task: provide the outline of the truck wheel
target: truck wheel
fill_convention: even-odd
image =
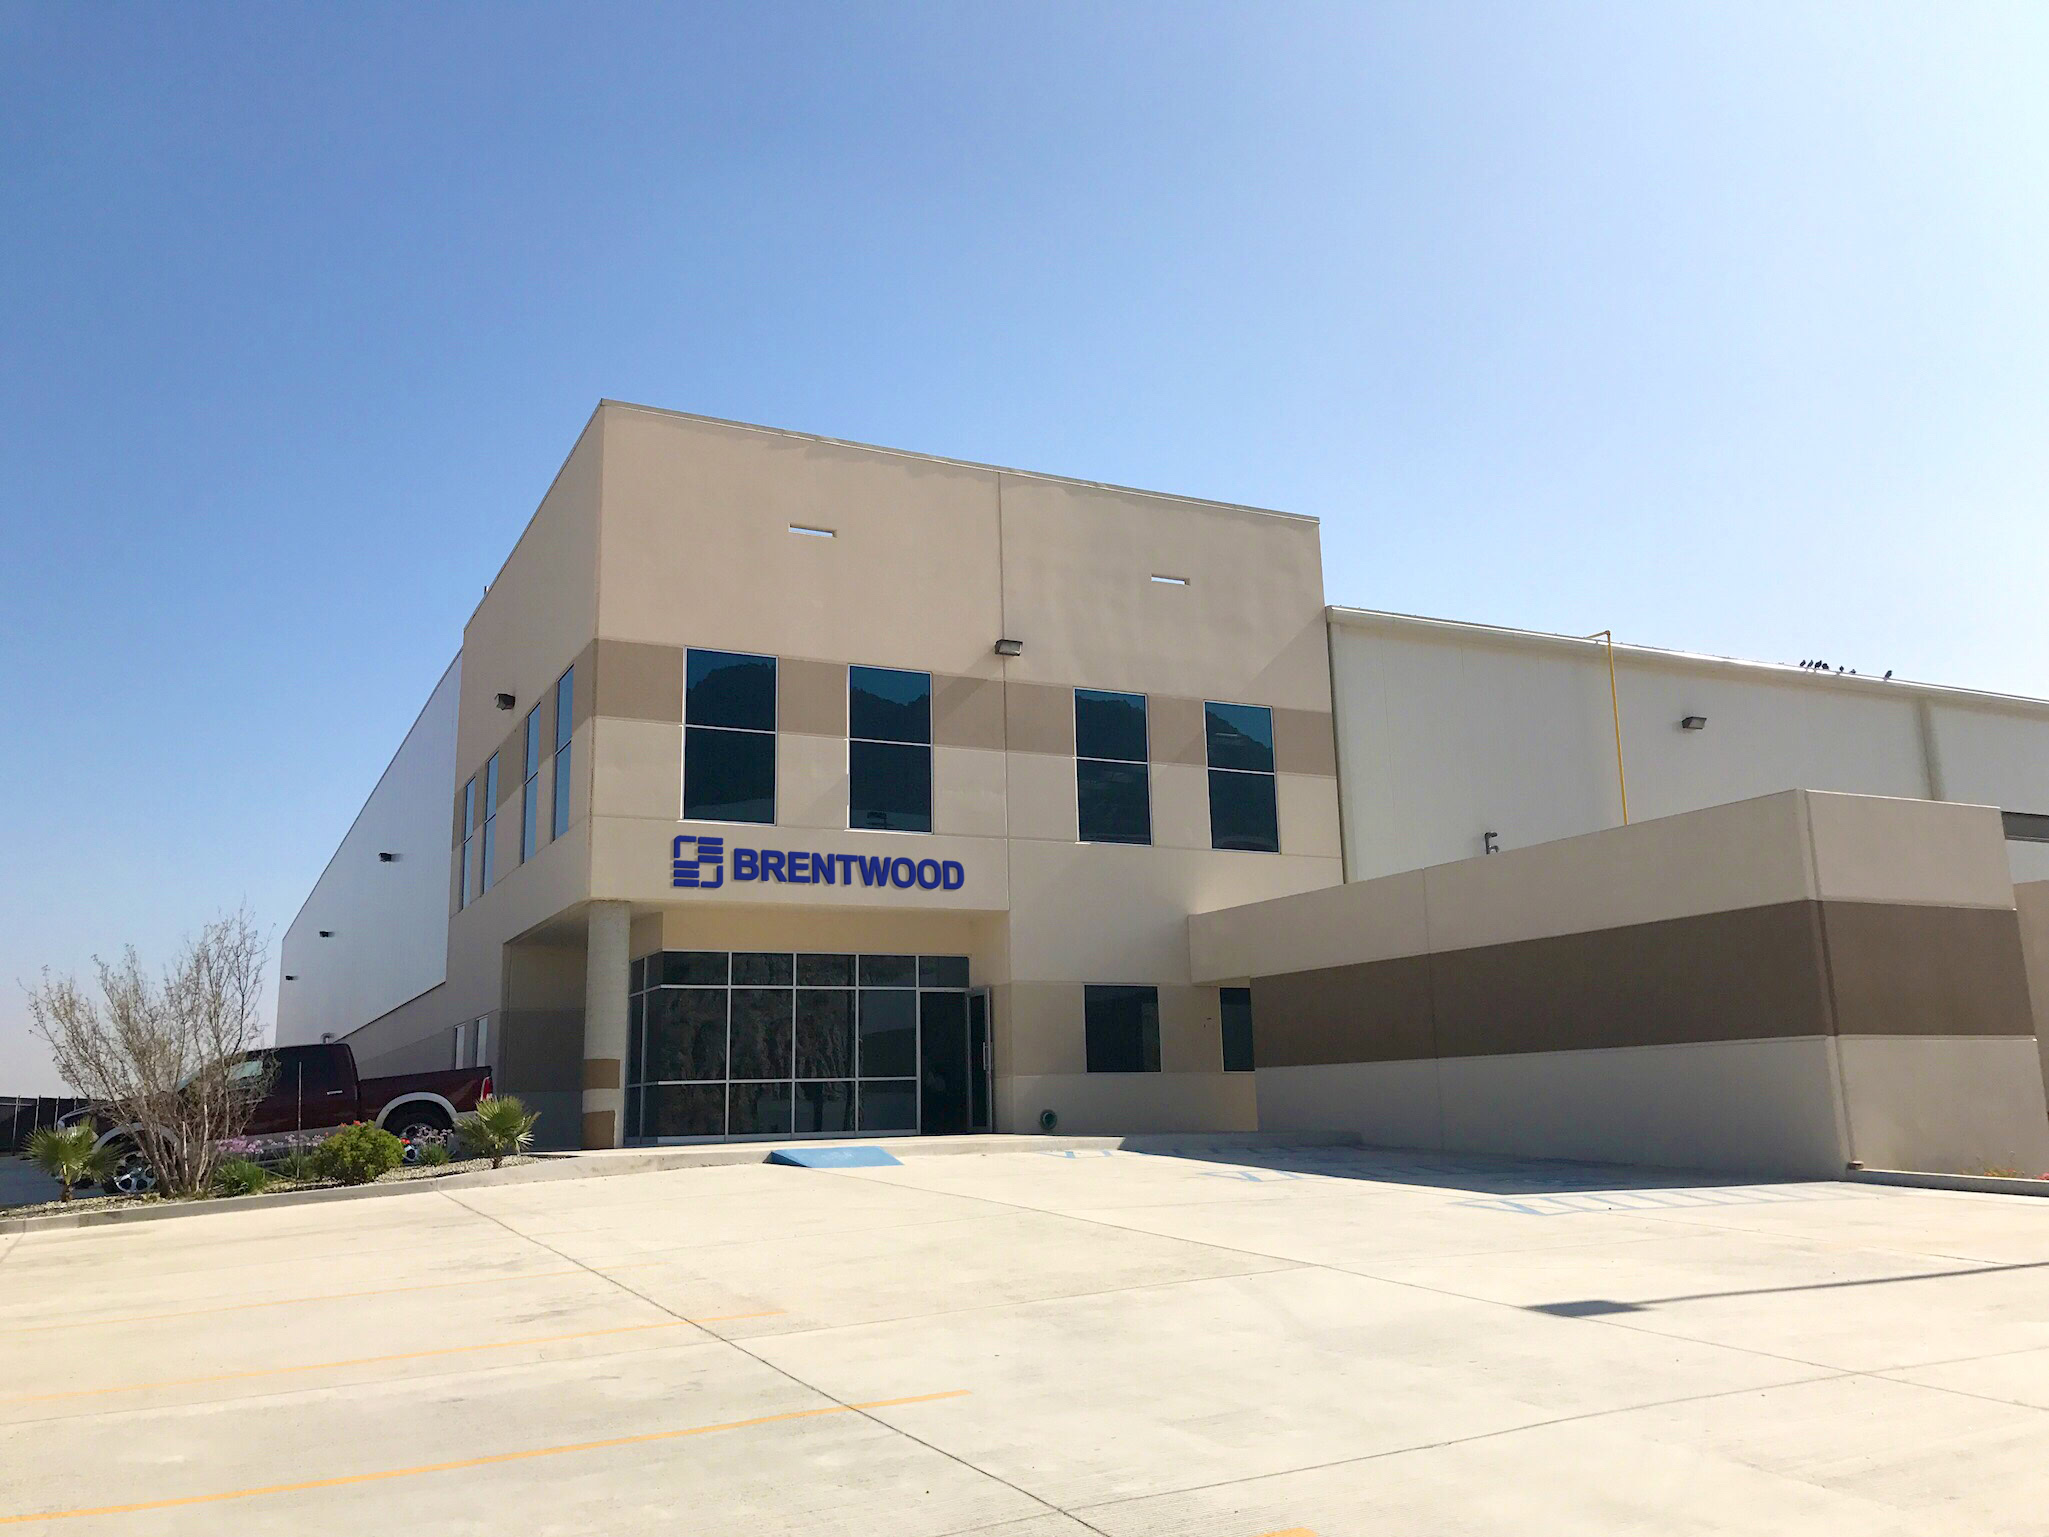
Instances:
[[[432,1143],[447,1144],[454,1127],[444,1111],[430,1104],[407,1105],[386,1124],[404,1143],[404,1163],[411,1164],[418,1163],[423,1148]]]
[[[155,1189],[157,1182],[155,1171],[142,1151],[131,1144],[122,1146],[117,1155],[113,1171],[103,1184],[108,1192],[129,1196],[139,1196],[147,1194]]]

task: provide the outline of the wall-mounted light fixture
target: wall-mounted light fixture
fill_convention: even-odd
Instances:
[[[504,692],[495,693],[494,699],[495,707],[501,711],[510,711],[515,708],[516,698],[512,693]]]
[[[321,1034],[320,1038],[320,1042],[324,1044],[332,1042],[335,1038],[335,1032],[328,1031]]]
[[[792,524],[788,525],[790,534],[829,539],[836,538],[836,530],[815,526]]]
[[[399,857],[396,852],[386,851],[379,851],[377,856],[379,863],[388,863],[397,862]]]
[[[1706,717],[1699,715],[1686,715],[1679,723],[1682,730],[1697,731],[1704,729],[1707,722]]]
[[[324,929],[318,931],[318,936],[322,938],[328,938],[333,936],[333,931]]]
[[[284,974],[283,981],[292,982],[298,979],[296,974]]]
[[[1013,657],[1021,655],[1023,650],[1023,643],[1020,639],[1002,638],[995,643],[994,650],[995,654],[1006,657]]]
[[[1156,573],[1150,576],[1151,583],[1184,587],[1189,586],[1189,581],[1186,577]]]
[[[1483,833],[1483,853],[1489,855],[1499,852],[1498,835],[1495,831],[1490,830]]]

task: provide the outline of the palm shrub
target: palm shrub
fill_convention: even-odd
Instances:
[[[216,1189],[224,1196],[252,1195],[261,1193],[271,1181],[271,1173],[259,1163],[250,1158],[233,1158],[224,1162],[216,1169],[214,1177]]]
[[[475,1111],[461,1118],[455,1131],[465,1151],[473,1156],[489,1158],[493,1170],[501,1167],[504,1159],[524,1152],[531,1144],[539,1113],[529,1112],[518,1097],[494,1095],[481,1101]]]
[[[359,1122],[342,1128],[318,1145],[311,1156],[314,1167],[321,1176],[345,1185],[367,1184],[398,1167],[403,1162],[403,1143],[396,1135],[371,1123]]]
[[[98,1131],[89,1118],[67,1127],[48,1127],[37,1130],[28,1140],[25,1149],[30,1159],[47,1174],[61,1182],[60,1202],[69,1202],[73,1197],[73,1186],[103,1180],[112,1173],[114,1159],[110,1149],[97,1147]]]

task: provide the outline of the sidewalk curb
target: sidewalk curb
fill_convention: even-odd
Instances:
[[[2015,1195],[2049,1198],[2049,1179],[2037,1179],[1867,1169],[1846,1172],[1843,1177],[1847,1182],[1903,1187]]]
[[[901,1158],[1015,1152],[1116,1151],[1193,1153],[1310,1146],[1359,1146],[1359,1137],[1348,1133],[1161,1133],[1129,1136],[1049,1136],[1033,1134],[987,1134],[956,1137],[867,1137],[854,1142],[815,1141],[663,1147],[531,1155],[536,1161],[521,1166],[389,1183],[290,1192],[0,1219],[0,1235],[80,1229],[537,1182],[608,1177],[702,1167],[768,1164],[770,1154],[785,1145],[812,1149],[848,1145],[884,1145]]]

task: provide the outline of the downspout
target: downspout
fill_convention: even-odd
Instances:
[[[1622,822],[1625,826],[1630,823],[1619,709],[1619,692],[1617,687],[1612,630],[1602,630],[1585,638],[1605,641],[1608,670],[1611,688],[1611,700]]]

